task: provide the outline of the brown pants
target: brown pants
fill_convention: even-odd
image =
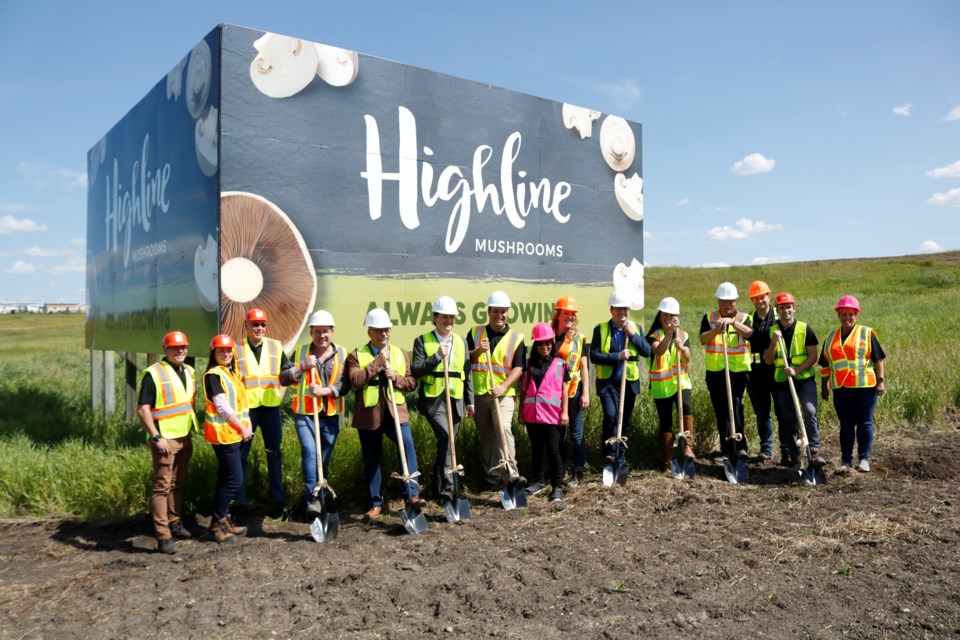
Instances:
[[[182,490],[185,483],[189,463],[193,448],[192,439],[189,435],[182,438],[167,440],[172,454],[162,457],[152,445],[151,448],[153,463],[153,486],[151,496],[151,511],[157,539],[171,539],[170,525],[179,521],[182,507]]]
[[[490,485],[499,485],[509,481],[509,475],[507,471],[501,468],[495,469],[503,456],[502,451],[500,434],[495,421],[496,399],[489,394],[475,395],[475,411],[474,420],[478,433],[485,470],[485,482]],[[500,398],[500,414],[506,438],[507,449],[511,458],[516,461],[515,441],[512,430],[512,423],[515,406],[515,396],[505,396]]]

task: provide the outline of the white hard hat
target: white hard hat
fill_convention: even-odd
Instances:
[[[511,308],[512,304],[508,295],[504,291],[497,290],[490,294],[487,303],[487,307],[506,308]]]
[[[379,308],[374,308],[365,316],[364,327],[369,328],[389,328],[393,326],[392,321],[391,321],[387,312]]]
[[[313,327],[316,326],[326,326],[335,327],[334,317],[326,310],[318,310],[311,315],[309,321],[309,326]]]
[[[734,300],[738,299],[738,292],[736,286],[729,282],[723,282],[718,287],[716,293],[716,298],[720,300]]]
[[[659,304],[658,311],[676,315],[680,315],[680,306],[678,301],[672,297],[665,297]]]
[[[455,300],[449,296],[441,296],[433,303],[432,312],[435,313],[447,315],[458,315],[458,309]]]
[[[631,306],[630,296],[625,292],[618,289],[612,292],[608,299],[608,305],[611,307],[623,307],[630,308]]]

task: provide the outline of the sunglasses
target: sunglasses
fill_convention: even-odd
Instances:
[[[266,322],[251,322],[251,326],[254,327],[265,327],[267,326]]]

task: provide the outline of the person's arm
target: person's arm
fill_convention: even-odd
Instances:
[[[651,356],[651,348],[649,343],[646,339],[642,327],[630,321],[625,324],[625,332],[631,344],[637,349],[639,358],[645,358]]]
[[[799,365],[795,369],[796,376],[812,368],[816,362],[818,357],[818,345],[814,344],[806,346],[807,354],[807,358]]]
[[[782,337],[782,333],[779,328],[775,325],[771,339],[767,347],[763,353],[763,359],[765,363],[771,366],[775,364],[776,356],[778,349],[779,342]]]
[[[590,355],[590,361],[596,365],[609,366],[616,366],[620,359],[620,351],[610,352],[604,352],[601,350],[600,329],[599,324],[594,330],[591,342]]]
[[[292,386],[298,384],[304,373],[316,367],[317,363],[317,358],[309,352],[305,360],[294,365],[288,358],[281,364],[281,368],[279,376],[280,384],[285,387]]]
[[[588,356],[585,354],[581,356],[579,373],[580,377],[581,392],[580,405],[582,410],[586,410],[589,406],[590,402],[590,377],[589,360]]]
[[[705,346],[712,342],[716,336],[720,333],[722,325],[719,323],[722,321],[729,320],[722,318],[718,319],[718,324],[715,328],[710,326],[708,315],[704,315],[701,322],[700,335],[700,343]]]
[[[829,380],[830,382],[831,369],[829,361],[826,355],[826,351],[829,346],[825,343],[822,348],[820,358],[818,363],[821,368],[819,372],[821,377],[821,396],[824,401],[828,400],[829,396]]]
[[[220,417],[227,421],[234,430],[246,441],[252,438],[252,430],[244,425],[231,406],[225,393],[222,391],[213,396],[212,401]]]
[[[350,385],[354,390],[358,390],[362,389],[369,384],[370,380],[379,373],[379,369],[373,370],[377,365],[378,360],[374,359],[367,367],[361,368],[358,363],[357,351],[353,350],[347,357],[346,370],[347,375]]]
[[[419,336],[414,340],[412,355],[412,361],[410,371],[415,378],[420,378],[433,372],[437,366],[441,364],[442,357],[440,348],[433,356],[427,357],[425,351],[424,336]]]
[[[732,325],[735,331],[744,339],[749,339],[753,334],[752,322],[749,316],[743,313],[744,322],[737,320],[742,316],[738,312],[734,317]]]
[[[473,417],[475,409],[474,400],[474,392],[472,370],[471,362],[469,357],[464,359],[464,365],[461,373],[464,389],[464,395],[463,399],[465,411],[465,417]]]
[[[396,375],[394,381],[394,386],[401,391],[410,391],[415,390],[417,386],[417,382],[411,372],[411,366],[409,358],[406,352],[403,349],[399,349],[405,361],[406,375]]]

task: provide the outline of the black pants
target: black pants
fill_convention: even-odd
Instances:
[[[745,437],[741,437],[739,441],[730,440],[729,417],[729,412],[724,371],[706,371],[706,383],[716,417],[723,455],[730,457],[735,457],[738,450],[747,451],[747,444]],[[730,376],[735,428],[737,433],[744,434],[744,421],[743,398],[748,381],[749,374],[745,372],[731,372]]]
[[[677,404],[676,398],[676,394],[666,398],[662,398],[654,399],[655,406],[657,411],[660,433],[669,433],[673,431],[672,424],[674,410]],[[691,390],[687,389],[683,389],[681,395],[683,412],[684,416],[690,415],[690,410]],[[680,429],[682,432],[682,425]]]
[[[550,484],[556,487],[562,486],[563,468],[561,460],[560,447],[561,435],[566,427],[562,425],[557,425],[538,423],[527,424],[527,429],[531,445],[532,459],[531,482],[544,482],[544,465],[543,460],[545,451],[549,464]]]

